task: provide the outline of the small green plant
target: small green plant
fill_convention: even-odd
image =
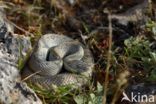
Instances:
[[[82,22],[83,27],[86,33],[90,33],[89,28],[85,22]]]
[[[150,52],[150,56],[145,58],[142,58],[144,67],[145,68],[148,73],[149,71],[149,74],[147,80],[150,81],[156,81],[156,52]]]
[[[154,39],[156,39],[156,22],[151,20],[147,22],[146,25],[146,29],[154,34],[153,35]]]
[[[125,47],[126,55],[129,59],[134,59],[139,61],[143,67],[143,68],[147,75],[146,74],[147,78],[145,79],[152,81],[156,80],[155,71],[156,73],[156,50],[152,49],[151,50],[152,43],[145,37],[140,36],[136,37],[132,37],[126,40],[125,41],[126,49]]]
[[[150,45],[149,39],[148,41],[145,37],[139,36],[137,37],[133,38],[135,37],[130,37],[130,38],[124,41],[124,43],[126,47],[125,49],[126,53],[127,56],[133,58],[137,58],[148,57],[149,55],[150,50],[151,52]]]
[[[76,104],[102,104],[103,91],[103,87],[99,82],[97,85],[97,89],[95,91],[88,93],[83,93],[78,95],[74,97],[74,102],[75,100]]]
[[[99,82],[97,85],[96,89],[92,86],[90,85],[88,90],[84,90],[83,88],[81,89],[74,89],[72,85],[62,86],[58,87],[54,85],[53,85],[51,89],[47,89],[40,86],[33,85],[32,83],[29,83],[29,85],[36,93],[42,100],[44,104],[70,104],[68,103],[75,104],[102,104],[103,88],[103,87]]]
[[[49,103],[56,104],[61,104],[59,103],[64,104],[68,104],[68,102],[72,102],[72,96],[74,96],[75,92],[73,94],[72,89],[73,89],[71,85],[58,87],[54,86],[53,87],[52,89],[48,89],[38,86],[34,85],[31,83],[29,83],[29,85],[37,94],[42,100],[42,102],[43,100],[45,104],[51,104]]]

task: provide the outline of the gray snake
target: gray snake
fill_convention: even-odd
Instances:
[[[33,75],[27,80],[35,84],[36,84],[49,88],[53,85],[59,86],[72,84],[76,86],[81,86],[87,83],[89,78],[91,77],[93,68],[94,67],[94,63],[92,55],[89,49],[81,43],[80,42],[63,35],[53,34],[46,34],[41,37],[38,42],[29,60],[28,59],[28,64],[26,68],[25,68],[22,76],[27,77],[34,73],[37,73]]]

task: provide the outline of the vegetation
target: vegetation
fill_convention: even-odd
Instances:
[[[77,0],[76,4],[69,4],[64,1],[58,0],[2,0],[0,3],[6,11],[8,21],[15,26],[15,33],[22,35],[30,36],[32,40],[32,45],[36,42],[42,34],[49,33],[59,33],[67,35],[70,37],[76,38],[84,43],[89,46],[92,51],[95,61],[95,67],[92,81],[88,85],[81,89],[72,90],[71,86],[54,87],[55,90],[48,90],[34,86],[31,84],[29,84],[32,89],[36,92],[38,96],[42,99],[43,103],[48,104],[52,103],[57,104],[69,104],[67,103],[76,104],[98,104],[102,103],[115,104],[118,100],[119,102],[122,92],[128,85],[140,83],[154,83],[156,80],[156,41],[155,43],[156,35],[156,22],[154,18],[153,11],[156,11],[153,5],[155,5],[153,1],[148,7],[148,12],[146,13],[147,19],[143,18],[140,23],[140,24],[136,22],[124,25],[118,23],[110,18],[111,14],[116,13],[124,12],[132,6],[137,5],[129,0],[85,0]],[[23,65],[23,59],[19,59],[19,68],[22,69]],[[105,13],[105,9],[109,9],[109,13]],[[121,11],[120,8],[117,11],[116,8],[122,6]],[[115,3],[118,7],[113,8]]]

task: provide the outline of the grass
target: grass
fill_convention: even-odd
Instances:
[[[128,38],[123,41],[121,46],[117,46],[114,41],[113,36],[117,34],[113,32],[112,22],[109,17],[109,26],[104,26],[102,19],[99,24],[99,22],[94,20],[103,16],[99,15],[98,13],[101,13],[101,8],[96,8],[97,12],[95,18],[93,15],[89,16],[88,15],[88,19],[81,18],[81,15],[76,15],[82,24],[83,30],[78,29],[77,31],[71,31],[66,23],[67,22],[64,17],[65,14],[58,7],[62,5],[57,0],[51,0],[49,3],[42,0],[35,0],[31,1],[25,0],[20,0],[20,2],[14,0],[11,2],[7,2],[3,0],[1,3],[6,4],[5,9],[7,12],[7,16],[8,20],[11,24],[15,26],[15,33],[22,35],[26,35],[31,37],[32,45],[48,30],[56,33],[71,34],[77,34],[81,33],[88,38],[82,40],[89,46],[93,53],[95,60],[95,68],[93,76],[93,81],[89,83],[85,88],[74,90],[71,91],[72,87],[70,86],[55,87],[55,90],[49,90],[41,88],[29,83],[29,85],[37,94],[40,97],[44,104],[48,104],[52,103],[57,104],[66,104],[70,103],[81,104],[107,104],[105,103],[115,104],[119,99],[121,95],[123,90],[129,85],[132,77],[138,77],[142,79],[141,82],[154,82],[156,79],[156,53],[154,45],[155,45],[156,33],[156,22],[150,18],[144,25],[144,33],[139,32]],[[81,13],[81,9],[85,8],[85,9],[89,11],[85,6],[85,4],[81,4],[79,1],[79,5],[77,5],[78,10],[74,7],[76,13]],[[93,34],[91,30],[97,29],[99,26],[106,27],[103,32],[98,31]],[[19,58],[19,62],[18,65],[19,69],[22,69],[24,62],[23,58]],[[151,15],[152,5],[150,5],[149,9],[150,17]],[[90,17],[96,22],[89,21]],[[82,13],[82,17],[87,15]],[[26,55],[26,60],[29,55],[30,54]],[[22,45],[19,49],[22,50]]]
[[[78,89],[73,89],[73,86],[71,85],[56,87],[58,86],[53,86],[52,89],[46,89],[40,86],[35,86],[34,84],[30,83],[29,84],[29,85],[37,94],[42,100],[44,104],[50,103],[57,104],[68,104],[69,102],[73,104],[83,104],[87,103],[92,104],[97,104],[102,103],[102,96],[103,88],[101,84],[99,82],[96,87],[96,88],[93,86],[88,86],[87,91],[86,88]]]
[[[42,100],[42,102],[43,100],[45,104],[50,103],[55,103],[53,104],[57,103],[55,104],[60,103],[67,104],[70,100],[71,102],[71,97],[69,97],[74,95],[75,94],[71,93],[71,86],[65,86],[57,88],[56,87],[51,90],[49,88],[49,90],[42,88],[32,85],[30,85],[33,89],[38,95]]]
[[[107,54],[108,58],[107,56],[107,62],[106,73],[104,87],[104,91],[103,100],[103,104],[106,104],[107,100],[107,89],[109,82],[109,70],[111,65],[110,61],[111,62],[112,48],[112,26],[111,15],[110,13],[108,17],[109,23],[109,45],[108,49],[109,47],[108,52],[108,56]],[[112,104],[116,103],[114,102],[112,102]]]

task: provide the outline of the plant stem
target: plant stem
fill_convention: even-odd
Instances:
[[[103,100],[103,104],[106,104],[106,100],[107,96],[106,98],[107,94],[107,89],[109,81],[109,69],[111,65],[110,66],[111,62],[111,56],[112,42],[112,25],[111,16],[110,12],[108,16],[109,24],[109,48],[108,52],[107,61],[106,73],[105,77],[104,90]]]

